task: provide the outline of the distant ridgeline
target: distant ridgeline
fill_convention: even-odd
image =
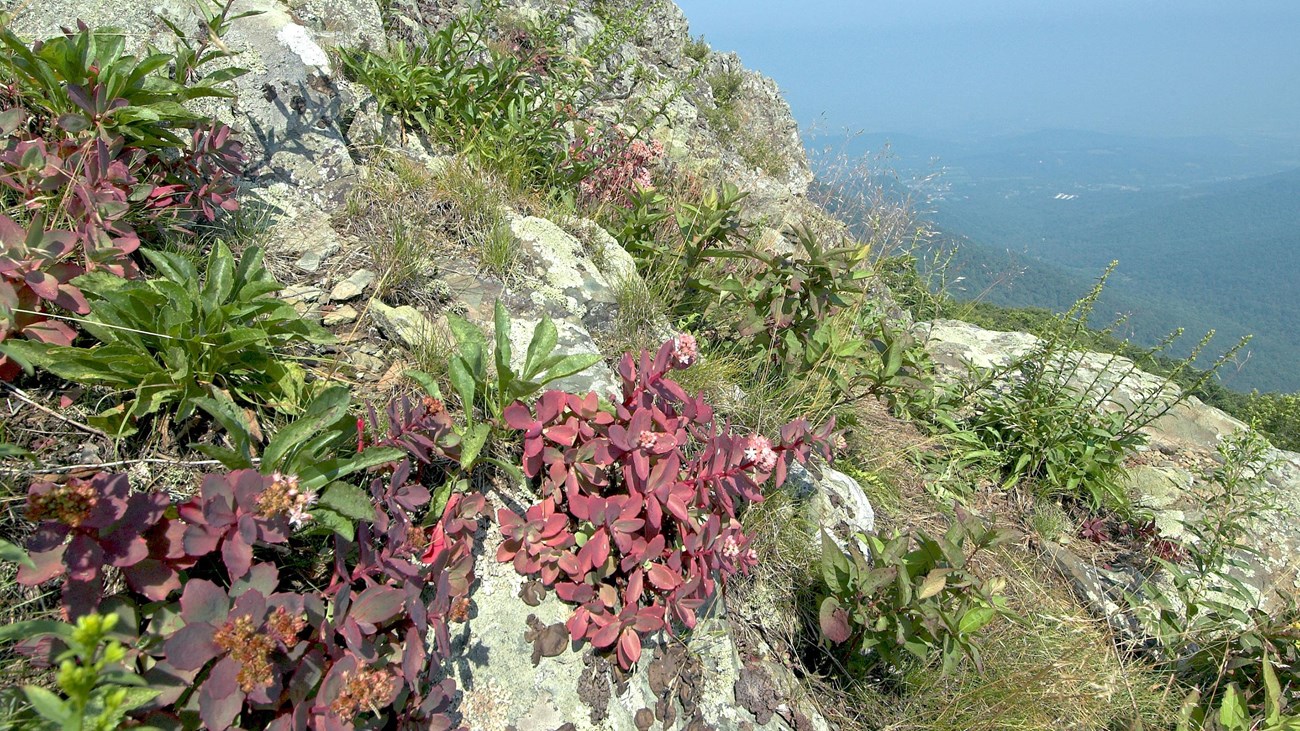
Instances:
[[[1290,144],[1271,141],[1232,143],[1221,140],[1142,140],[1076,132],[1043,132],[966,144],[901,136],[863,136],[848,146],[849,154],[887,149],[867,166],[887,183],[922,198],[941,245],[957,247],[946,273],[949,294],[957,298],[1012,307],[1037,307],[1064,312],[1114,259],[1120,263],[1098,304],[1093,325],[1124,314],[1128,319],[1119,334],[1145,346],[1154,344],[1179,327],[1187,331],[1181,355],[1209,329],[1217,331],[1214,347],[1224,351],[1245,334],[1254,336],[1237,367],[1219,373],[1224,384],[1238,391],[1300,392],[1300,339],[1294,333],[1300,319],[1300,300],[1294,293],[1300,274],[1300,157]]]

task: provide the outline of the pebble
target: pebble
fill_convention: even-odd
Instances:
[[[325,326],[334,326],[348,324],[354,322],[358,319],[359,314],[356,309],[349,305],[343,305],[332,312],[326,313],[323,318],[323,322]]]

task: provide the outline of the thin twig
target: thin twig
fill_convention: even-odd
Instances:
[[[25,403],[81,431],[103,438],[108,439],[109,435],[98,429],[74,420],[32,400],[23,390],[6,382],[0,382],[3,387]]]
[[[138,464],[163,464],[184,467],[221,466],[222,462],[218,460],[196,460],[190,461],[162,458],[141,458],[128,460],[50,467],[21,469],[0,467],[0,473],[13,475],[32,474],[45,474],[71,472],[86,470],[128,466]],[[260,464],[260,458],[252,458],[251,463]]]

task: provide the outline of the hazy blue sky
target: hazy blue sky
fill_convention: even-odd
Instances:
[[[1048,128],[1068,128],[1144,135],[1255,134],[1300,138],[1300,0],[743,0],[677,0],[690,21],[693,34],[703,33],[716,50],[736,50],[747,65],[777,79],[804,127],[824,113],[829,128],[918,133],[969,131],[996,133]]]

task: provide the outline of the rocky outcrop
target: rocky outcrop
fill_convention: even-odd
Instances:
[[[1130,460],[1127,479],[1133,505],[1152,512],[1164,536],[1183,537],[1183,524],[1200,515],[1210,473],[1221,461],[1217,451],[1223,439],[1248,428],[1246,424],[1189,396],[1144,429],[1148,443]],[[1300,508],[1300,454],[1269,448],[1262,461],[1269,466],[1258,475],[1257,486],[1277,508],[1255,525],[1249,545],[1258,555],[1241,557],[1251,568],[1240,577],[1258,592],[1265,607],[1273,606],[1279,594],[1294,596],[1300,585],[1297,572],[1300,549],[1300,526],[1292,517]],[[967,363],[986,370],[1003,367],[1033,350],[1039,339],[1024,333],[988,331],[961,321],[944,320],[921,324],[918,329],[928,338],[927,346],[943,376],[951,383],[968,375]],[[1131,361],[1105,353],[1076,353],[1083,365],[1074,379],[1077,384],[1096,383],[1105,388],[1117,385],[1105,408],[1129,408],[1145,395],[1165,391],[1172,397],[1172,387],[1155,375],[1133,370]],[[1081,587],[1081,592],[1105,614],[1113,614],[1116,591],[1134,589],[1134,576],[1092,566],[1076,556],[1058,555],[1053,559]]]

